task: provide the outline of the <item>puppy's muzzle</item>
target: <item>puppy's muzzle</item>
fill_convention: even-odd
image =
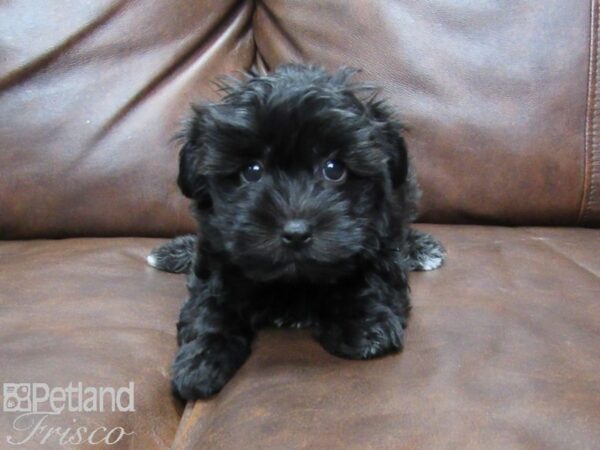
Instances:
[[[307,246],[312,240],[312,227],[308,221],[300,219],[295,219],[293,220],[289,220],[283,227],[281,234],[281,239],[284,245],[293,248],[298,249]]]

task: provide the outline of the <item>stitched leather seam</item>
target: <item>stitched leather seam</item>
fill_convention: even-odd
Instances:
[[[600,69],[600,50],[598,44],[598,32],[599,28],[598,19],[599,11],[598,0],[591,0],[590,52],[587,112],[584,158],[585,162],[583,194],[580,210],[579,223],[584,225],[598,219],[600,212],[600,153],[598,149],[598,140],[600,129],[599,117],[600,101],[600,90],[598,80],[598,76]]]

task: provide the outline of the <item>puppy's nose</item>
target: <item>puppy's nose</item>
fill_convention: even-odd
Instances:
[[[283,243],[290,246],[297,247],[303,246],[309,243],[312,238],[312,230],[310,225],[306,220],[295,219],[289,221],[284,225],[281,236]]]

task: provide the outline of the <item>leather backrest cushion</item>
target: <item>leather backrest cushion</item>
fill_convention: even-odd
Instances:
[[[409,129],[406,136],[424,193],[421,221],[529,224],[594,224],[600,217],[600,156],[592,131],[595,124],[595,73],[588,70],[595,54],[595,35],[590,42],[590,3],[558,0],[517,0],[510,2],[432,1],[411,0],[366,2],[359,0],[302,1],[281,0],[249,1],[185,1],[51,0],[43,2],[5,1],[0,8],[0,236],[4,238],[57,237],[80,235],[172,235],[193,229],[187,203],[175,186],[178,146],[171,141],[192,101],[217,98],[211,80],[220,74],[257,66],[270,68],[287,61],[310,61],[332,68],[347,64],[365,69],[361,76],[379,83]]]
[[[255,21],[255,34],[259,55],[267,67],[290,59],[315,61],[334,68],[342,63],[364,68],[364,77],[381,84],[409,129],[407,139],[423,190],[422,217],[425,221],[526,224],[573,224],[600,220],[600,149],[586,147],[588,103],[588,83],[590,63],[590,2],[557,0],[472,1],[468,0],[405,0],[300,2],[289,0],[266,0],[259,3]],[[592,199],[583,195],[594,189],[598,190]],[[594,163],[595,181],[590,180]],[[593,211],[585,211],[593,201]]]

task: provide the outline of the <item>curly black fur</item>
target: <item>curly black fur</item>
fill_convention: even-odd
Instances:
[[[444,249],[429,235],[408,229],[416,214],[418,191],[401,133],[402,128],[384,102],[377,99],[372,88],[349,80],[354,71],[345,68],[332,75],[317,66],[286,65],[266,76],[251,75],[243,80],[223,87],[226,94],[221,102],[197,106],[183,136],[178,183],[183,193],[192,199],[201,237],[185,236],[153,251],[148,260],[155,267],[179,272],[191,270],[188,280],[190,297],[182,309],[178,326],[179,351],[173,366],[173,389],[185,399],[201,398],[216,394],[247,358],[255,332],[263,326],[311,326],[323,347],[333,354],[352,359],[366,359],[401,350],[409,309],[407,271],[434,268],[425,253],[439,257],[436,268],[443,262]],[[292,222],[305,228],[299,245],[291,245],[284,233]],[[323,172],[324,161],[334,161],[338,171],[345,169],[344,177],[333,183]],[[260,163],[262,178],[249,181],[239,173]]]
[[[196,235],[184,235],[173,239],[153,249],[147,259],[149,264],[159,270],[174,273],[189,273],[193,266],[193,260],[197,256],[196,247],[198,239]],[[439,241],[430,234],[414,229],[409,229],[406,240],[404,251],[398,250],[407,259],[406,266],[409,271],[429,271],[439,268],[445,259],[446,251]]]

